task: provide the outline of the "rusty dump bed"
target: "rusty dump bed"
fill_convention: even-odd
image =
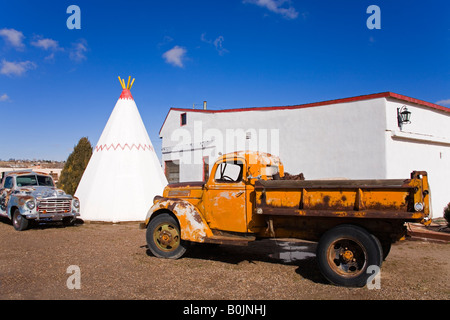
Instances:
[[[426,172],[413,172],[410,179],[405,180],[399,179],[373,180],[314,180],[306,181],[260,180],[255,183],[256,199],[255,213],[263,215],[306,216],[327,217],[401,219],[407,221],[422,221],[429,213],[428,185]]]

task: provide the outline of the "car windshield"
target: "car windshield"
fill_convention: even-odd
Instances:
[[[27,186],[47,186],[52,187],[54,186],[52,178],[50,176],[36,175],[25,175],[21,176],[17,176],[16,179],[16,183],[18,187]]]

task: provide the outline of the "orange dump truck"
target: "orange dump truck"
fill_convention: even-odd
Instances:
[[[283,180],[284,168],[279,158],[269,154],[254,152],[237,152],[221,156],[213,167],[208,181],[170,184],[166,187],[162,196],[156,196],[145,220],[146,234],[149,249],[155,256],[175,259],[183,256],[190,242],[235,245],[245,245],[249,242],[265,238],[295,238],[318,242],[316,255],[320,271],[332,283],[345,286],[364,286],[371,275],[368,271],[369,266],[380,267],[389,252],[391,244],[405,236],[406,232],[405,222],[430,223],[430,196],[426,172],[414,171],[409,179],[392,180]]]

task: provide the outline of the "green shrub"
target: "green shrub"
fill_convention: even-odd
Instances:
[[[83,174],[87,166],[93,152],[91,144],[87,137],[82,137],[79,141],[77,145],[75,146],[73,151],[69,156],[65,164],[60,176],[58,183],[58,187],[62,189],[69,194],[74,195]]]
[[[448,204],[444,209],[444,217],[447,222],[447,224],[450,228],[450,203],[448,203]]]

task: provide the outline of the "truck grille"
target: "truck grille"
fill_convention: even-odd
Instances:
[[[42,214],[60,214],[68,212],[71,212],[71,200],[69,199],[46,199],[38,202],[38,212]]]

